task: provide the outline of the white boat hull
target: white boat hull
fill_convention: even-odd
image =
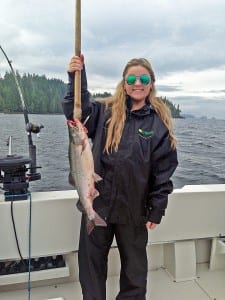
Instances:
[[[224,240],[225,232],[225,185],[200,185],[198,186],[185,186],[184,188],[175,190],[170,196],[167,213],[162,222],[155,230],[149,233],[149,242],[148,249],[149,262],[148,299],[155,300],[187,300],[216,299],[225,300],[225,244]],[[31,251],[32,258],[63,255],[66,263],[65,267],[31,272],[32,300],[51,299],[82,299],[78,278],[77,253],[78,247],[80,220],[80,213],[76,207],[77,195],[75,190],[66,191],[36,192],[32,194]],[[5,262],[20,259],[16,245],[10,211],[10,203],[4,201],[3,195],[0,195],[0,218],[1,222],[0,231],[0,261]],[[0,275],[0,300],[19,300],[26,299],[28,274],[24,273]],[[29,255],[28,240],[29,216],[30,200],[21,200],[14,202],[14,215],[19,243],[23,257],[27,259]],[[109,278],[107,282],[108,300],[114,299],[119,287],[119,273],[120,263],[115,241],[109,254]]]

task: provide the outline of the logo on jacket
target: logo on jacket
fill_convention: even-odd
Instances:
[[[138,129],[138,132],[141,137],[144,138],[148,139],[148,138],[153,136],[154,132],[155,131],[149,130],[151,131],[148,130]]]

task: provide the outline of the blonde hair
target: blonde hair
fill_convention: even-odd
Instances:
[[[113,151],[117,151],[122,134],[126,118],[126,93],[124,88],[125,82],[125,77],[127,72],[130,67],[135,66],[142,66],[148,70],[151,76],[152,82],[152,88],[151,88],[148,100],[151,105],[162,120],[168,129],[171,143],[171,147],[174,149],[176,145],[176,141],[175,137],[173,133],[173,127],[170,110],[169,109],[160,98],[156,97],[155,76],[153,70],[149,61],[144,58],[134,58],[128,62],[124,69],[123,74],[123,78],[119,83],[117,87],[113,96],[104,99],[103,101],[107,109],[111,110],[111,115],[107,122],[107,126],[108,126],[106,142],[104,150],[108,153]]]

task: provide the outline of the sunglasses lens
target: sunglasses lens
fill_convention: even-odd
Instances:
[[[151,79],[151,77],[149,75],[145,74],[144,74],[140,76],[140,80],[143,85],[148,85],[150,83]]]
[[[126,81],[128,85],[132,85],[136,82],[137,78],[139,78],[141,83],[141,84],[146,85],[148,85],[150,83],[151,79],[151,77],[150,76],[146,74],[142,74],[141,76],[132,75],[128,75],[126,78]]]
[[[128,75],[126,79],[127,84],[129,85],[133,85],[134,84],[136,80],[136,76],[134,75]]]

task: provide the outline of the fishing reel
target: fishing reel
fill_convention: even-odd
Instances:
[[[8,143],[9,149],[8,155],[5,157],[0,157],[0,184],[2,184],[2,190],[4,190],[5,201],[24,200],[28,199],[28,192],[29,182],[32,181],[41,179],[41,174],[36,172],[37,167],[36,164],[36,147],[33,143],[29,144],[29,152],[30,156],[29,158],[12,154],[12,139],[10,136]]]
[[[27,123],[26,126],[26,130],[28,133],[29,134],[33,133],[38,134],[39,134],[42,128],[44,128],[44,126],[42,124],[38,125],[36,125],[32,123]]]
[[[6,192],[4,193],[5,197],[5,201],[23,200],[27,199],[28,195],[28,190],[29,182],[26,173],[28,169],[27,170],[26,164],[28,164],[32,161],[28,158],[26,158],[21,156],[11,155],[6,156],[8,157],[0,158],[0,183],[2,183],[2,189]]]

